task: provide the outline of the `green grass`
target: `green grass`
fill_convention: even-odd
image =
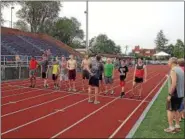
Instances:
[[[167,117],[166,112],[166,98],[168,94],[168,92],[167,83],[164,87],[156,100],[149,111],[134,135],[133,138],[185,138],[184,135],[184,119],[181,123],[181,125],[182,131],[178,133],[172,134],[166,133],[165,134],[164,129],[168,127]]]

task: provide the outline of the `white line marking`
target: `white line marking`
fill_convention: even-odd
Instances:
[[[92,112],[81,119],[75,123],[68,127],[64,129],[58,133],[52,136],[51,139],[55,138],[60,135],[62,134],[73,127],[80,123],[94,114],[101,110],[105,107],[119,99],[119,97],[116,98],[109,102],[104,105],[98,109]],[[126,93],[128,93],[133,90],[131,89]],[[158,73],[157,75],[159,75]]]
[[[31,121],[27,123],[23,124],[19,126],[6,131],[1,134],[3,135],[13,131],[26,126],[33,123],[43,119],[50,116],[62,111],[62,112],[66,110],[66,109],[76,105],[84,101],[88,100],[88,98],[86,98],[82,100],[68,106],[64,108],[60,109],[56,110],[58,111],[54,110],[55,112],[48,114],[37,119]],[[156,74],[156,75],[148,79],[147,81],[153,78],[158,75],[160,74]],[[126,94],[131,91],[131,89],[126,93]],[[132,81],[131,79],[130,82]],[[116,99],[118,99],[117,97]]]
[[[52,92],[41,94],[36,96],[30,97],[16,101],[13,102],[17,103],[21,102],[27,100],[28,100],[39,97],[49,95],[54,93],[58,91],[54,91]],[[11,104],[10,102],[8,103],[3,104],[0,106],[5,106]]]
[[[73,95],[75,94],[71,94],[67,95],[54,99],[50,101],[47,101],[43,103],[37,104],[39,105],[35,105],[22,109],[20,109],[20,110],[8,113],[1,116],[2,118],[13,114],[21,112],[26,110],[40,106],[46,104],[53,102],[57,100],[59,100],[69,96]]]
[[[125,138],[132,138],[135,133],[140,125],[141,123],[144,119],[151,107],[161,92],[165,85],[167,81],[168,80],[165,80],[159,91],[157,93],[153,98],[151,102],[149,104],[145,109],[140,117],[130,131]]]
[[[134,109],[130,115],[128,115],[128,116],[124,121],[123,123],[122,121],[122,123],[109,137],[109,139],[113,138],[119,131],[124,125],[131,117],[140,107],[144,102],[153,92],[161,83],[161,82],[165,82],[162,80],[166,77],[163,77],[162,79],[150,92],[144,99],[145,100],[141,101],[141,103]]]

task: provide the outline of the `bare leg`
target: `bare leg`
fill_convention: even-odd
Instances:
[[[135,94],[136,88],[136,82],[133,82],[132,91],[132,98]]]
[[[139,94],[139,98],[143,97],[141,96],[142,94],[143,86],[142,82],[140,85]]]
[[[70,91],[72,87],[71,86],[71,80],[69,80],[69,89]]]
[[[98,92],[99,88],[97,87],[95,87],[95,104],[98,104],[99,103],[98,98],[98,94],[99,96]]]
[[[85,91],[85,79],[82,79],[82,85],[83,89],[82,87],[83,91]]]
[[[35,87],[36,83],[36,77],[33,77],[33,87]]]
[[[73,90],[76,91],[75,82],[75,80],[72,81],[73,85]]]
[[[92,86],[89,86],[88,90],[88,94],[89,98],[88,102],[93,102],[92,99],[92,92],[91,94],[92,90]]]
[[[174,132],[175,129],[173,125],[174,112],[167,110],[167,115],[169,127],[166,129],[163,130],[166,132]]]
[[[177,110],[175,113],[174,111],[175,119],[175,123],[176,121],[175,127],[179,132],[180,130],[180,122],[179,117],[180,119],[180,114]]]

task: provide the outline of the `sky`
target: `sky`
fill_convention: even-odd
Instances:
[[[180,39],[184,41],[184,2],[89,2],[89,39],[100,34],[105,34],[117,44],[117,45],[121,45],[122,51],[125,52],[125,46],[128,45],[129,47],[128,52],[132,50],[136,45],[140,45],[140,47],[150,49],[155,47],[154,41],[158,32],[162,29],[166,37],[169,41],[169,43],[175,44],[177,39]],[[83,13],[86,9],[86,2],[65,2],[64,0],[59,16],[73,17],[77,18],[81,25],[81,29],[83,29],[86,35],[86,15]],[[11,19],[10,7],[8,8],[4,8],[2,12],[4,20],[10,21]],[[16,16],[16,11],[20,10],[20,5],[16,5],[13,11],[13,22],[15,22],[19,19]],[[10,23],[7,22],[5,26],[9,26]]]

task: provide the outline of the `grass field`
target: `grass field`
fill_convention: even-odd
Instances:
[[[174,134],[165,133],[163,129],[168,127],[166,112],[166,108],[165,101],[168,94],[167,87],[167,83],[164,87],[156,100],[149,111],[134,135],[133,138],[185,138],[184,135],[184,125],[185,121],[183,120],[181,121],[181,125],[182,131],[178,133]]]

